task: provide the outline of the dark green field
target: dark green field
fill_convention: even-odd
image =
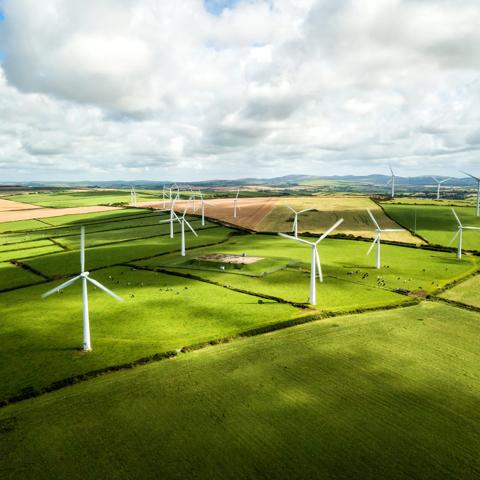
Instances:
[[[480,325],[477,314],[426,302],[420,306],[373,314],[339,317],[194,352],[148,366],[99,378],[37,399],[0,410],[0,471],[4,479],[31,478],[212,478],[433,479],[471,479],[480,477],[479,345]]]

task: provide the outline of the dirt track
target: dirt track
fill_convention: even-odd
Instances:
[[[93,206],[85,207],[59,208],[48,208],[7,200],[0,199],[0,222],[6,222],[22,220],[29,220],[41,218],[55,217],[67,215],[80,214],[84,214],[114,210],[118,210],[120,207]]]
[[[257,198],[239,198],[238,203],[237,218],[233,218],[233,210],[234,202],[233,198],[225,199],[214,199],[205,201],[205,216],[211,218],[220,220],[235,225],[251,229],[255,229],[262,220],[277,204],[281,199],[277,197],[259,197]],[[175,208],[177,212],[183,212],[187,206],[187,213],[193,213],[193,206],[191,201],[176,201]],[[143,207],[163,208],[163,202],[142,202],[137,205]],[[201,214],[201,204],[199,200],[196,200],[196,214]]]

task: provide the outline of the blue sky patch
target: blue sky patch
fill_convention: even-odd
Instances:
[[[241,0],[204,0],[204,6],[208,12],[214,15],[220,15],[223,11],[223,10],[227,8],[234,7]]]

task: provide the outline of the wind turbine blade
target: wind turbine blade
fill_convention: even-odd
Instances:
[[[464,230],[480,230],[480,227],[468,226],[463,227]]]
[[[392,183],[392,177],[391,177],[387,180],[386,185],[388,185]]]
[[[455,217],[457,222],[460,227],[464,227],[463,226],[456,212],[453,207],[451,209],[453,214],[454,214]]]
[[[342,218],[339,220],[326,231],[315,243],[316,244],[320,243],[325,237],[326,237],[342,223],[343,223],[344,219]]]
[[[379,236],[377,235],[371,245],[366,255],[369,255],[373,249],[379,239]]]
[[[378,223],[373,215],[373,214],[370,209],[367,209],[367,211],[373,222],[378,230],[382,230],[381,229]]]
[[[321,263],[319,254],[317,249],[315,246],[315,252],[317,267],[319,280],[322,281],[323,281],[323,275],[321,267]]]
[[[451,180],[451,178],[447,178],[447,179],[442,180],[438,183],[442,184],[447,181]]]
[[[380,231],[385,232],[402,232],[406,230],[402,229],[383,229]]]
[[[294,210],[291,206],[287,205],[285,206],[290,209],[292,212],[296,214],[297,213],[296,210]]]
[[[302,243],[312,246],[312,245],[316,245],[312,242],[309,242],[300,238],[297,238],[293,236],[292,236],[282,233],[277,234],[282,237]]]
[[[237,189],[236,199],[238,199],[239,193],[239,189]]]
[[[84,226],[81,226],[80,239],[80,260],[81,272],[83,273],[85,270],[85,230]]]
[[[456,239],[459,235],[461,230],[461,226],[457,231],[453,238],[451,240],[448,244],[448,246],[451,246]]]
[[[478,182],[480,182],[480,178],[468,173],[464,171],[461,171],[461,172],[470,177]]]
[[[81,275],[78,275],[54,288],[43,294],[42,293],[42,298],[45,298],[69,286],[79,279],[80,277],[81,279]]]
[[[312,208],[307,208],[309,209],[305,209],[298,212],[298,214],[303,213],[305,212],[315,210]]]
[[[123,302],[123,299],[104,286],[100,283],[94,279],[89,277],[86,277],[88,281],[99,288],[112,297],[118,301]]]
[[[160,224],[165,223],[169,223],[173,220],[167,219],[166,220],[162,220],[158,222]]]
[[[439,181],[437,178],[433,177],[431,177],[438,185]]]
[[[194,235],[198,237],[198,235],[191,225],[190,224],[186,219],[183,219],[183,220],[187,226],[192,232]]]

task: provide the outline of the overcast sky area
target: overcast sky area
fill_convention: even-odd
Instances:
[[[480,1],[474,0],[18,0],[0,0],[0,181],[148,179],[153,180],[202,180],[215,178],[270,177],[292,174],[329,175],[387,173],[390,162],[400,176],[429,174],[461,176],[459,169],[480,175]]]

